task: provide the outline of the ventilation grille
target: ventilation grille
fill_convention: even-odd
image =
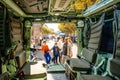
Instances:
[[[70,3],[72,1],[70,0],[56,0],[54,7],[53,11],[54,10],[62,10],[62,11],[66,9]]]

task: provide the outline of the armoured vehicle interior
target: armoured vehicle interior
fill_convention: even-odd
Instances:
[[[66,59],[66,61],[64,65],[64,73],[68,80],[120,80],[120,0],[0,0],[0,80],[47,80],[50,78],[46,76],[48,73],[45,67],[45,63],[42,61],[34,62],[30,62],[29,63],[27,54],[28,54],[30,50],[30,46],[31,28],[34,24],[35,23],[42,23],[40,24],[49,23],[58,23],[71,22],[75,23],[77,29],[76,34],[77,32],[77,45],[78,51],[77,58],[70,58]],[[61,79],[58,80],[62,80],[62,77]]]

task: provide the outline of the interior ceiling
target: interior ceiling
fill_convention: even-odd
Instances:
[[[72,0],[55,0],[55,4],[53,6],[53,11],[66,11],[64,10],[68,7]]]
[[[49,4],[49,0],[14,0],[15,3],[26,13],[43,13],[48,11]]]
[[[44,15],[48,14],[49,16],[49,14],[52,15],[58,14],[62,16],[62,15],[71,16],[71,15],[75,16],[77,14],[81,14],[82,12],[83,11],[95,3],[99,1],[100,0],[2,0],[10,6],[16,10],[16,12],[21,12],[21,14],[27,16],[25,15],[34,14],[41,15],[41,13]],[[11,6],[12,2],[16,4],[15,6],[14,4],[14,7],[12,6]],[[17,7],[21,8],[18,10],[18,8],[14,8]],[[9,1],[11,4],[9,5]],[[45,13],[47,14],[44,14]]]

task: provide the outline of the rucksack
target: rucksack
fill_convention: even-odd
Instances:
[[[59,50],[58,46],[54,46],[53,51],[54,55],[58,55],[59,54]],[[58,53],[55,53],[55,50],[56,48]]]

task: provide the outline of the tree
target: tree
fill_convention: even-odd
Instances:
[[[74,23],[60,23],[58,26],[59,30],[64,33],[68,34],[75,33],[76,29],[76,27]]]
[[[77,0],[71,5],[71,9],[75,10],[79,10],[82,11],[94,4],[98,2],[99,1],[101,0]]]
[[[45,34],[56,34],[53,30],[49,28],[45,25],[43,25],[42,28],[42,33]]]

